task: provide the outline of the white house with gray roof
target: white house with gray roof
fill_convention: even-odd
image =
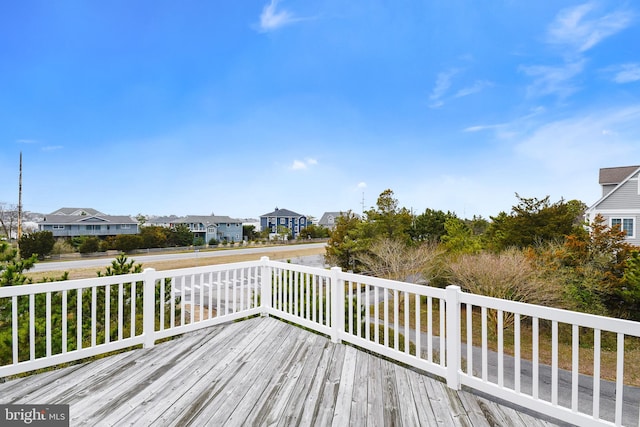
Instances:
[[[612,226],[619,226],[626,233],[628,242],[634,245],[640,245],[640,234],[637,229],[640,218],[640,166],[625,166],[625,167],[600,168],[599,182],[602,187],[602,197],[586,210],[585,217],[590,223],[599,214],[605,218],[607,225]]]
[[[121,234],[138,234],[138,222],[129,216],[120,216],[106,215],[93,209],[75,208],[64,208],[45,216],[42,221],[37,222],[39,231],[51,231],[54,237],[67,237],[90,236],[103,237],[120,235]]]
[[[192,215],[173,220],[170,225],[174,227],[180,224],[186,224],[194,235],[194,239],[201,238],[207,243],[213,239],[219,241],[238,242],[243,239],[243,232],[242,221],[238,219],[234,219],[227,216],[200,216]]]

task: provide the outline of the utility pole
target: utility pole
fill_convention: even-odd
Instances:
[[[20,152],[19,169],[19,189],[18,208],[17,231],[17,239],[20,240],[22,233],[22,152]]]

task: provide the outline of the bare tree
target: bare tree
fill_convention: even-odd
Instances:
[[[14,232],[17,232],[18,215],[18,211],[16,206],[8,203],[0,202],[0,227],[2,227],[2,232],[7,238],[12,239]]]
[[[357,256],[359,262],[374,276],[396,280],[411,281],[416,281],[424,278],[422,273],[438,262],[438,259],[443,255],[444,251],[435,244],[426,242],[416,246],[408,245],[403,241],[386,237],[374,241],[367,253],[362,253]]]

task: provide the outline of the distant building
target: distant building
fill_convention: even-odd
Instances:
[[[334,212],[325,212],[320,219],[318,223],[319,226],[332,230],[334,230],[337,219],[342,216],[346,216],[351,213],[357,217],[360,215],[354,214],[350,211],[336,211]]]
[[[238,242],[243,239],[242,232],[243,232],[242,221],[238,219],[233,219],[227,216],[215,216],[190,216],[174,219],[169,226],[175,227],[179,224],[186,224],[194,235],[194,239],[201,238],[207,243],[213,239],[219,241]]]
[[[599,183],[602,187],[602,197],[586,210],[585,216],[588,221],[592,221],[599,214],[605,218],[607,225],[611,227],[617,225],[625,232],[629,243],[635,245],[640,245],[640,235],[637,230],[638,222],[640,218],[640,166],[627,166],[623,167],[601,168],[599,175]]]
[[[94,209],[82,208],[62,208],[44,217],[43,220],[37,223],[39,231],[51,231],[54,237],[68,237],[91,236],[102,237],[113,236],[123,234],[137,234],[139,231],[137,221],[129,216],[114,216],[104,214]]]
[[[295,239],[299,234],[300,230],[304,229],[307,225],[307,217],[292,211],[285,209],[280,209],[276,208],[274,211],[260,216],[260,221],[261,229],[264,230],[268,229],[270,233],[270,237],[273,238],[278,235],[278,227],[284,227],[289,230],[293,239]]]

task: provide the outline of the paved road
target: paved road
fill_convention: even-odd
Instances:
[[[200,251],[194,251],[179,253],[145,254],[135,254],[128,256],[139,263],[185,259],[209,258],[236,255],[269,253],[290,251],[297,249],[317,248],[324,247],[326,243],[312,243],[301,246],[293,245],[272,246],[255,248],[242,248],[226,250]],[[36,264],[29,272],[38,272],[61,271],[73,269],[103,267],[110,265],[114,258],[111,257],[107,258],[96,258],[76,260],[41,262]]]

